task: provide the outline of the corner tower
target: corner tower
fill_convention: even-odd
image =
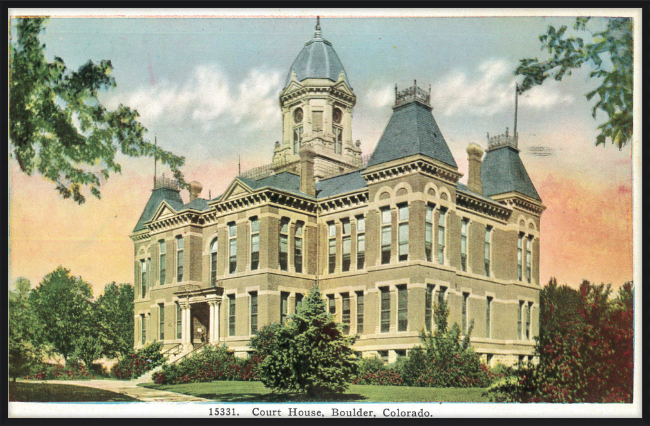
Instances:
[[[310,146],[314,154],[314,176],[317,180],[333,173],[344,172],[359,168],[362,164],[360,142],[353,143],[351,126],[352,112],[356,102],[356,97],[350,85],[348,77],[338,56],[334,50],[331,43],[322,37],[318,17],[314,37],[307,42],[291,66],[285,82],[284,89],[280,92],[279,101],[282,112],[283,134],[281,142],[276,142],[273,158],[273,168],[276,172],[295,169],[295,165],[300,159],[300,152],[303,147]]]

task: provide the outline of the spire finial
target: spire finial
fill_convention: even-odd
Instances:
[[[317,21],[315,29],[315,33],[314,37],[316,38],[320,38],[321,37],[321,33],[320,20],[319,16],[317,16]]]

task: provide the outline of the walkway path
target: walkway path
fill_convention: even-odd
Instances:
[[[157,401],[172,402],[184,402],[211,401],[207,399],[172,392],[153,389],[138,386],[138,379],[129,381],[119,380],[80,380],[76,381],[70,380],[47,380],[42,382],[54,384],[64,384],[91,387],[124,394],[142,401],[153,402]]]

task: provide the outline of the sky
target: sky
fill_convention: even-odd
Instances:
[[[150,141],[157,137],[159,146],[186,157],[185,178],[203,183],[203,197],[220,195],[237,174],[239,155],[243,170],[270,163],[274,144],[282,136],[278,97],[292,62],[314,33],[316,11],[307,16],[295,17],[189,18],[50,18],[41,37],[48,58],[61,57],[72,70],[89,61],[111,60],[117,88],[100,94],[100,100],[111,109],[122,103],[138,110]],[[515,84],[523,79],[512,74],[521,58],[546,57],[537,38],[550,26],[571,25],[575,19],[563,17],[409,17],[336,17],[321,13],[322,36],[331,42],[343,64],[358,100],[353,113],[353,140],[360,140],[363,154],[371,154],[392,113],[395,84],[404,89],[416,80],[422,88],[431,85],[433,114],[467,182],[467,144],[477,143],[486,149],[486,133],[499,134],[513,128]],[[589,65],[560,82],[549,81],[519,97],[518,129],[521,158],[547,209],[542,215],[540,281],[545,284],[551,276],[576,288],[583,279],[618,286],[633,278],[632,147],[594,146],[598,126],[606,116],[590,114],[596,100],[588,101],[584,95],[601,84],[588,76],[592,69]],[[89,195],[84,205],[60,198],[52,183],[37,175],[25,176],[14,160],[9,159],[9,286],[19,277],[27,277],[35,286],[60,264],[92,284],[97,296],[108,282],[133,282],[133,244],[129,237],[152,191],[153,159],[118,157],[123,173],[111,177],[101,188],[101,201]]]

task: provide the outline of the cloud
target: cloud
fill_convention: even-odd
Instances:
[[[459,70],[449,74],[433,87],[433,101],[444,116],[463,115],[486,117],[501,113],[505,110],[513,108],[516,79],[512,72],[513,67],[505,60],[493,59],[483,63],[477,68],[477,72],[470,76],[463,71]],[[557,86],[549,82],[542,86],[538,86],[530,90],[520,97],[520,105],[539,109],[547,109],[560,104],[569,104],[573,102],[573,97],[562,93]]]
[[[185,82],[179,83],[163,80],[151,87],[141,87],[126,95],[112,96],[107,102],[108,107],[115,107],[120,102],[138,110],[144,125],[148,126],[160,121],[171,122],[185,122],[190,120],[199,124],[205,132],[215,127],[241,123],[257,130],[280,119],[277,104],[277,96],[281,88],[281,80],[279,71],[251,70],[236,87],[221,70],[217,64],[199,65]]]
[[[394,88],[389,85],[384,86],[384,87],[376,89],[370,89],[367,93],[365,97],[366,102],[370,107],[375,108],[381,108],[392,104],[395,99],[395,95]]]

